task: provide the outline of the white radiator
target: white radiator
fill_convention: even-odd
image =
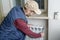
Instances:
[[[43,31],[44,27],[40,25],[32,25],[31,27],[30,25],[30,30],[36,33],[44,32]],[[25,40],[44,40],[43,36],[42,38],[30,38],[30,37],[26,35],[26,36]]]
[[[26,35],[26,39],[24,40],[45,40],[42,38],[31,38],[27,36]]]

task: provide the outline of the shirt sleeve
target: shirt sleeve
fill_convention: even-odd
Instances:
[[[41,34],[38,34],[31,31],[24,20],[20,19],[16,19],[14,22],[15,25],[17,29],[18,29],[30,37],[34,38],[38,38],[41,37]]]

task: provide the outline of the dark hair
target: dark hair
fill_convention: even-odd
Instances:
[[[23,8],[26,10],[26,7]]]

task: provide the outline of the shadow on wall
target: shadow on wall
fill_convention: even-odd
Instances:
[[[0,16],[0,25],[2,21],[3,21],[4,17]]]

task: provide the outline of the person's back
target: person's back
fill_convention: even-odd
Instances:
[[[25,36],[24,33],[18,30],[17,29],[14,25],[14,23],[13,23],[16,19],[21,18],[25,20],[27,23],[27,21],[24,14],[21,10],[22,10],[20,6],[17,6],[13,8],[12,9],[5,18],[3,22],[1,23],[0,28],[0,40],[11,40],[15,39],[18,40],[16,39],[23,40],[24,40]]]

